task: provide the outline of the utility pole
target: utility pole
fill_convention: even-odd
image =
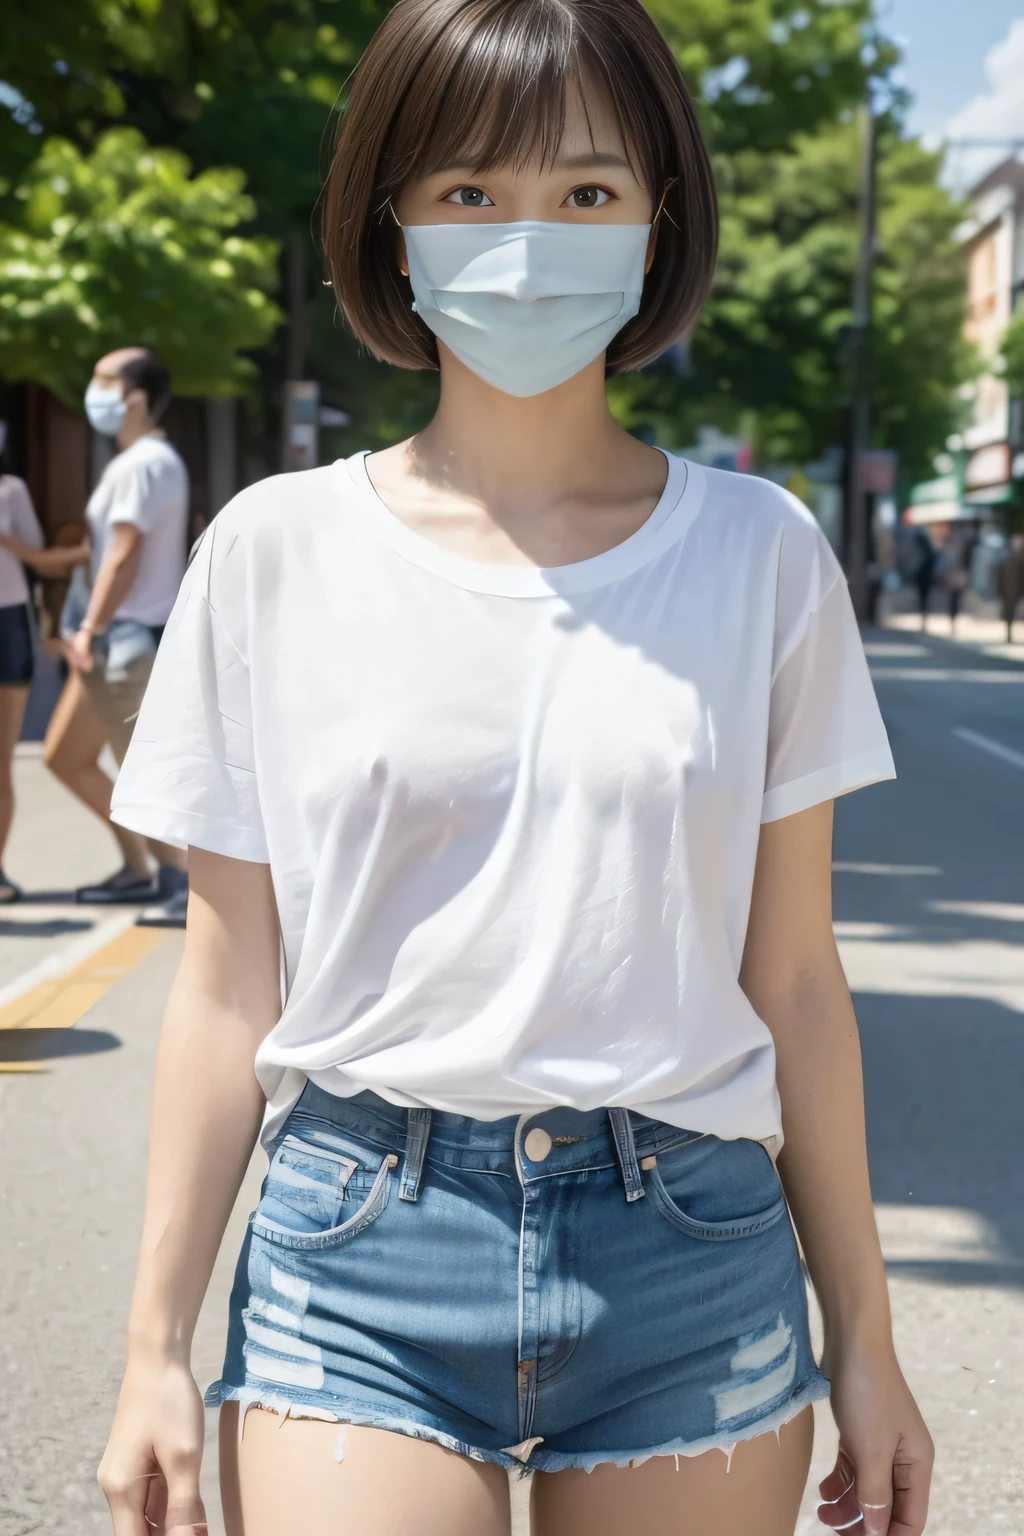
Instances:
[[[847,571],[852,602],[859,620],[867,619],[869,608],[868,558],[869,554],[869,495],[863,481],[864,455],[870,446],[871,420],[871,341],[873,306],[873,273],[876,238],[877,168],[876,120],[869,102],[858,109],[857,118],[861,139],[860,249],[853,290],[851,341],[853,386],[850,431],[850,447],[847,471],[847,518],[846,541]]]
[[[319,384],[304,378],[307,345],[306,322],[306,237],[295,231],[289,241],[286,254],[287,329],[282,412],[281,468],[286,471],[314,468],[318,460]]]
[[[286,250],[286,280],[287,324],[286,379],[290,381],[301,380],[304,376],[306,341],[305,240],[300,232],[292,232]]]

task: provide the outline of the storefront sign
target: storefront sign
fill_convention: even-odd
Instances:
[[[873,493],[879,495],[892,495],[896,489],[898,461],[896,453],[890,450],[871,450],[861,450],[857,458],[858,471],[857,475],[858,489],[861,493]]]
[[[1005,483],[1010,477],[1010,452],[1008,443],[1001,442],[987,445],[976,450],[969,459],[965,471],[964,482],[966,489],[973,490]]]

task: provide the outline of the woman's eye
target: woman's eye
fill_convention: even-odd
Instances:
[[[568,206],[579,209],[589,209],[601,206],[611,200],[608,192],[596,186],[576,188],[569,196],[567,201]]]
[[[447,196],[444,200],[464,207],[477,208],[493,206],[491,199],[478,187],[467,186],[458,188]]]

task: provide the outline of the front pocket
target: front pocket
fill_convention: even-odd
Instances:
[[[378,1164],[377,1155],[366,1160],[288,1133],[277,1145],[257,1209],[252,1218],[253,1232],[280,1247],[316,1249],[329,1247],[350,1239],[381,1214],[388,1202],[391,1174],[399,1160],[397,1154],[385,1154]]]
[[[646,1189],[651,1201],[665,1219],[688,1236],[707,1241],[730,1241],[759,1234],[779,1222],[786,1213],[786,1203],[775,1168],[765,1148],[755,1141],[728,1142],[706,1137],[678,1148],[646,1170]]]

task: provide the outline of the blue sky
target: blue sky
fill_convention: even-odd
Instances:
[[[919,132],[939,131],[976,97],[985,95],[989,88],[986,72],[986,55],[1007,38],[1013,21],[1024,21],[1024,0],[878,0],[878,11],[887,32],[906,40],[908,84],[916,98],[910,125]],[[1024,136],[1024,120],[1018,130]]]
[[[1024,139],[1024,0],[877,0],[878,14],[886,31],[904,47],[906,83],[914,98],[908,127],[937,141],[972,139]],[[1005,143],[985,149],[950,148],[943,180],[963,192],[1014,150]]]

